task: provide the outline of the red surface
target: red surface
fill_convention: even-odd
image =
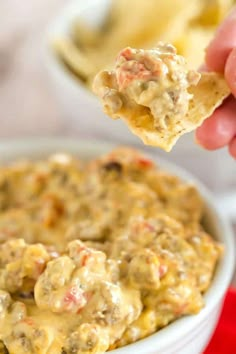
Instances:
[[[206,349],[203,354],[236,354],[236,289],[230,288],[227,293],[224,304],[223,310],[218,324],[214,334],[211,341]]]

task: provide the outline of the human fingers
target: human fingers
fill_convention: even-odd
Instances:
[[[212,116],[204,121],[201,127],[196,130],[196,138],[197,142],[205,148],[209,150],[213,150],[228,145],[232,139],[236,136],[236,101],[234,97],[230,96],[213,114]]]
[[[206,51],[206,56],[205,58],[207,66],[211,69],[218,72],[224,72],[225,64],[229,54],[236,45],[236,6],[234,8],[228,17],[225,19],[216,32],[214,39],[210,43]]]

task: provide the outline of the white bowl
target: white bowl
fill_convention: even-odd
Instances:
[[[95,96],[78,80],[68,71],[58,58],[51,46],[53,39],[68,35],[72,22],[79,17],[91,25],[95,27],[99,26],[105,18],[112,0],[72,0],[66,6],[57,16],[46,32],[43,45],[43,60],[51,82],[52,87],[58,98],[58,102],[64,112],[67,133],[75,133],[83,136],[101,138],[105,138],[111,141],[117,141],[134,144],[142,146],[141,141],[131,133],[124,123],[120,120],[115,121],[110,119],[103,113],[101,104]],[[159,154],[171,161],[175,162],[191,171],[202,180],[213,190],[217,192],[223,192],[230,188],[236,187],[235,175],[236,171],[236,165],[225,150],[208,153],[193,143],[193,134],[186,134],[178,142],[170,154],[157,150]]]
[[[109,9],[110,0],[88,0],[84,1],[78,0],[72,0],[58,16],[48,30],[45,39],[45,45],[46,49],[44,59],[55,91],[58,95],[60,101],[65,110],[68,119],[67,123],[79,133],[89,135],[98,135],[103,136],[110,132],[113,137],[128,136],[128,141],[132,140],[138,142],[138,138],[134,137],[128,130],[122,122],[118,120],[114,122],[108,119],[103,112],[101,104],[94,94],[89,90],[77,79],[68,71],[58,58],[52,47],[53,40],[61,36],[67,36],[70,30],[72,24],[75,19],[81,18],[87,23],[94,27],[98,27],[104,20]]]
[[[197,180],[188,173],[171,163],[158,159],[158,164],[171,173],[177,175],[183,180],[195,183],[205,203],[206,217],[209,231],[220,241],[224,244],[225,250],[224,256],[218,265],[212,284],[204,297],[206,305],[198,315],[187,316],[177,320],[165,328],[150,336],[135,343],[109,352],[115,354],[200,354],[208,342],[215,328],[221,309],[225,294],[230,283],[234,267],[234,251],[235,247],[233,234],[229,225],[217,209],[213,198],[207,189]],[[82,158],[89,159],[102,154],[112,149],[115,145],[93,141],[84,141],[59,138],[45,138],[20,141],[15,140],[2,142],[0,144],[0,163],[4,163],[21,158],[37,159],[56,152],[67,152]],[[155,156],[150,156],[155,161]]]

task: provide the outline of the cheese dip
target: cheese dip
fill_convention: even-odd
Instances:
[[[194,187],[163,171],[147,158],[136,151],[128,148],[119,148],[106,155],[89,162],[84,162],[65,154],[58,154],[41,161],[21,161],[0,168],[0,353],[21,354],[67,354],[102,353],[138,340],[156,332],[181,316],[199,313],[204,305],[203,295],[210,285],[222,248],[207,232],[202,224],[203,204],[200,195]]]

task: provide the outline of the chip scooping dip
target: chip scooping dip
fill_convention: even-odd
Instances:
[[[147,50],[126,48],[119,53],[116,59],[115,68],[110,71],[105,70],[98,73],[94,81],[93,87],[94,91],[101,99],[106,113],[113,119],[122,118],[127,124],[133,133],[142,139],[145,144],[159,147],[169,152],[180,136],[195,129],[202,124],[203,120],[210,116],[214,111],[230,93],[229,89],[224,79],[220,74],[207,72],[203,73],[188,69],[185,58],[177,54],[174,46],[160,42],[156,48]]]

